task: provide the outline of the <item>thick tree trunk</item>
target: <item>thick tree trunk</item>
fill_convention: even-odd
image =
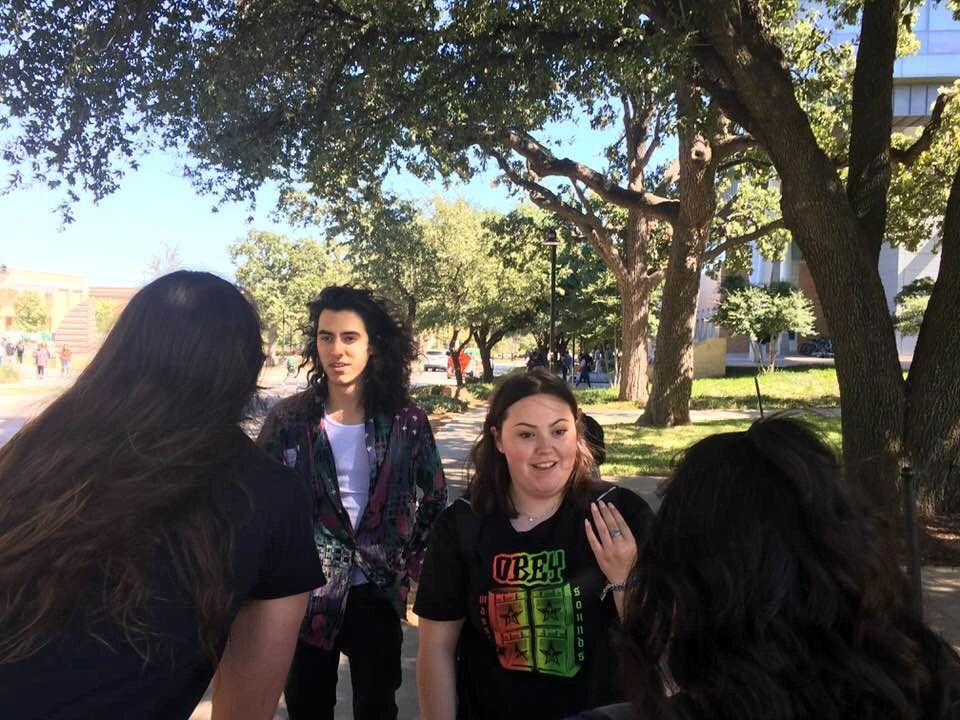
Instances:
[[[846,475],[887,511],[895,509],[899,460],[903,445],[903,425],[906,396],[893,329],[872,247],[883,238],[869,238],[850,204],[835,165],[818,144],[806,115],[797,101],[787,63],[755,15],[755,6],[713,1],[698,5],[692,13],[704,40],[695,51],[712,75],[723,80],[725,87],[714,88],[727,111],[761,141],[771,155],[782,181],[782,208],[785,222],[805,256],[832,332],[842,404],[843,453]]]
[[[804,178],[784,178],[782,207],[786,222],[806,258],[832,334],[842,407],[843,456],[847,476],[862,488],[864,493],[887,511],[895,510],[900,455],[903,448],[903,425],[905,406],[905,391],[893,327],[878,270],[840,186],[824,182],[813,172]]]
[[[449,357],[451,358],[457,389],[464,387],[464,382],[463,375],[460,363],[460,355],[471,339],[471,335],[468,335],[466,339],[461,343],[457,345],[457,341],[460,330],[456,328],[448,344]]]
[[[268,367],[276,366],[277,362],[276,355],[276,351],[279,339],[279,334],[278,329],[274,326],[267,327],[267,349],[265,363]]]
[[[488,383],[493,381],[493,365],[491,357],[493,344],[483,342],[477,340],[482,366],[482,376],[481,380]]]
[[[689,407],[693,378],[693,348],[697,306],[702,265],[716,204],[715,166],[710,146],[688,127],[681,126],[679,153],[679,181],[680,213],[674,226],[663,292],[651,391],[641,423],[657,427],[665,427],[690,423]],[[694,90],[685,82],[681,82],[678,92],[681,112],[691,102]]]
[[[650,393],[641,423],[656,427],[667,427],[690,423],[689,407],[693,377],[693,342],[699,287],[702,249],[699,253],[690,247],[699,243],[688,228],[677,228],[674,233],[662,299],[660,322],[656,342],[656,352]]]
[[[416,316],[418,305],[416,297],[412,295],[409,295],[406,300],[406,321],[409,327],[411,328],[415,327]]]
[[[631,278],[627,283],[621,284],[622,334],[622,342],[623,352],[619,393],[619,400],[629,400],[642,404],[648,402],[648,362],[647,341],[649,334],[649,305],[652,288],[650,283],[642,279]]]
[[[940,270],[924,319],[908,378],[908,408],[905,426],[905,441],[908,458],[916,469],[920,485],[919,500],[927,509],[942,513],[960,513],[960,335],[957,331],[956,317],[960,317],[960,168],[955,177],[944,217]]]

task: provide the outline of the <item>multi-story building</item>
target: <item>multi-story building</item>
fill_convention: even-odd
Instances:
[[[137,288],[89,287],[86,276],[30,270],[0,265],[0,338],[12,339],[18,337],[23,329],[17,326],[15,305],[18,296],[25,293],[34,293],[43,300],[48,316],[48,325],[44,330],[55,343],[68,345],[79,353],[91,352],[97,346],[100,339],[97,332],[94,307],[94,302],[99,299],[106,300],[117,308],[123,307]]]
[[[946,3],[926,0],[919,9],[915,29],[920,45],[918,53],[897,60],[895,67],[895,84],[893,97],[894,123],[896,130],[908,134],[919,132],[927,121],[940,88],[953,83],[960,75],[960,22],[956,21]],[[932,237],[916,252],[884,245],[879,258],[879,268],[891,313],[895,308],[895,297],[902,287],[920,277],[936,277],[939,267],[938,238]],[[764,284],[774,281],[787,281],[802,289],[814,302],[817,318],[817,333],[827,336],[831,334],[816,296],[816,291],[799,248],[793,242],[781,260],[766,260],[754,249],[751,284]],[[706,319],[711,315],[716,299],[717,283],[705,277],[701,287],[698,332],[708,334],[713,331]],[[902,355],[912,355],[917,337],[898,335],[898,344]],[[797,337],[783,337],[781,352],[797,351]],[[856,28],[848,28],[836,34],[837,41],[856,40]],[[746,352],[746,343],[731,339],[730,348],[732,352]]]

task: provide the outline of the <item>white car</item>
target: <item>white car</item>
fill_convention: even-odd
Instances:
[[[426,353],[426,359],[424,365],[424,371],[428,372],[431,371],[447,372],[447,353],[443,350],[428,350]]]

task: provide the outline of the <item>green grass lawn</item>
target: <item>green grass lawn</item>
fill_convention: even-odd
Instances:
[[[765,409],[780,409],[814,407],[839,407],[839,390],[835,368],[803,367],[791,367],[759,375],[759,383]],[[757,409],[757,401],[754,380],[755,371],[751,368],[728,368],[726,378],[707,378],[694,380],[691,401],[691,409]],[[588,411],[602,405],[610,409],[638,407],[636,403],[617,400],[616,389],[575,389],[579,401]]]
[[[607,461],[600,467],[603,475],[647,475],[664,476],[669,474],[679,453],[698,440],[714,434],[747,430],[751,420],[735,420],[731,421],[715,421],[666,429],[642,427],[631,424],[624,424],[604,427]],[[827,440],[839,450],[840,444],[840,418],[804,413],[803,419],[813,425]]]

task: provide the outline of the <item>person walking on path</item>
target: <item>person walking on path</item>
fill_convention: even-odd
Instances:
[[[572,363],[573,365],[572,357],[569,351],[565,349],[562,353],[560,359],[562,378],[565,383],[567,382],[572,369]]]
[[[353,717],[357,720],[392,720],[398,716],[395,694],[401,682],[401,624],[411,583],[418,579],[432,523],[446,505],[447,490],[440,458],[426,413],[411,401],[409,394],[410,364],[418,354],[409,327],[393,318],[386,302],[365,289],[331,285],[310,303],[307,341],[303,355],[309,366],[307,390],[280,402],[269,414],[258,441],[274,458],[297,471],[312,487],[315,538],[328,583],[312,593],[284,693],[291,720],[333,720],[340,653],[348,655],[353,686]]]
[[[70,376],[70,367],[72,356],[72,351],[64,344],[60,352],[61,376]]]
[[[243,433],[239,424],[255,392],[263,358],[260,322],[253,307],[231,283],[207,273],[179,271],[153,281],[133,296],[87,369],[53,403],[0,449],[0,717],[11,720],[122,718],[188,720],[215,675],[212,716],[240,720],[264,720],[277,705],[309,591],[325,581],[312,539],[308,490],[293,473],[276,464]]]
[[[653,516],[648,505],[631,491],[594,480],[594,465],[578,416],[577,402],[567,383],[543,368],[509,377],[493,395],[482,433],[471,454],[472,475],[466,498],[454,502],[439,518],[430,543],[414,609],[420,618],[418,655],[416,666],[422,720],[482,718],[557,720],[590,707],[624,699],[613,632],[619,626],[626,579],[637,557],[637,540],[642,539]]]
[[[575,387],[579,387],[582,382],[585,382],[588,388],[592,387],[591,382],[590,375],[592,363],[592,358],[588,352],[583,352],[580,358],[580,366],[579,377],[575,383]]]
[[[40,343],[34,352],[34,356],[38,377],[44,377],[45,369],[50,358],[50,353],[45,343]]]
[[[21,338],[16,345],[16,355],[18,364],[21,365],[23,364],[23,358],[25,351],[25,346],[24,342]]]

